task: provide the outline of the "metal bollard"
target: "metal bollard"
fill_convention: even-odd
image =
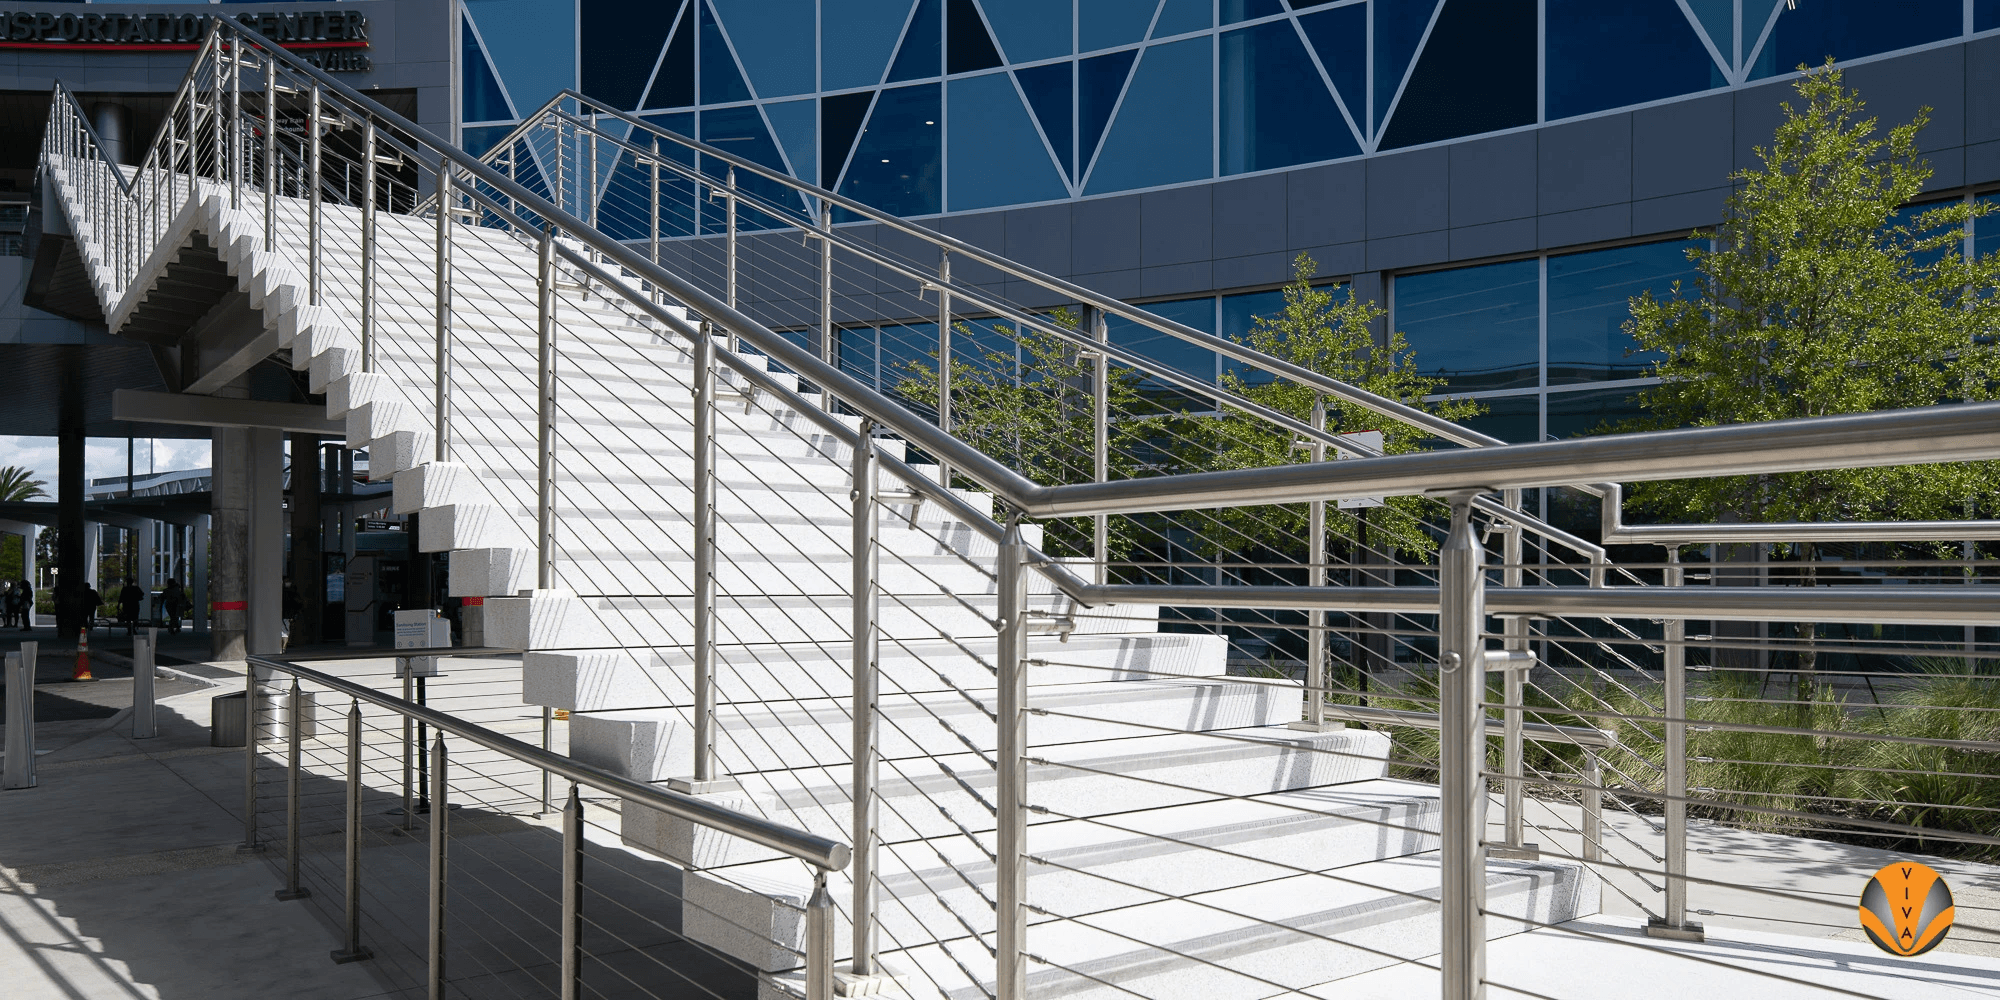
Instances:
[[[447,749],[441,731],[436,738],[431,761],[430,863],[428,931],[428,1000],[445,1000],[446,963],[445,959],[446,937],[445,913],[447,886],[447,841],[449,814],[447,799]]]
[[[369,959],[373,953],[360,942],[359,881],[359,844],[360,840],[362,779],[361,768],[361,715],[357,700],[352,700],[348,717],[345,854],[345,911],[346,947],[330,953],[334,962],[341,964]]]
[[[300,687],[296,676],[290,688],[287,760],[287,886],[274,894],[278,900],[285,901],[307,898],[312,894],[300,885],[300,786],[301,780],[302,700]]]
[[[562,906],[562,965],[561,1000],[578,1000],[582,996],[583,926],[582,876],[584,859],[583,815],[578,786],[572,783],[567,803],[562,814],[562,828],[564,840]]]
[[[6,756],[4,770],[4,787],[9,790],[36,787],[35,746],[33,712],[33,681],[38,654],[38,642],[23,642],[18,653],[6,654],[7,688],[14,692],[31,692],[27,697],[13,697],[8,700],[7,711]]]
[[[245,738],[243,802],[244,841],[237,847],[238,853],[252,853],[264,851],[264,845],[258,842],[256,773],[258,764],[256,715],[257,711],[257,669],[253,663],[246,662],[246,677],[244,710]]]
[[[134,679],[132,713],[132,739],[157,738],[157,721],[154,688],[154,672],[157,629],[149,629],[150,636],[143,638],[135,638],[133,659]]]
[[[1470,493],[1451,496],[1451,528],[1439,554],[1440,606],[1440,652],[1441,942],[1440,963],[1443,1000],[1484,1000],[1486,853],[1484,846],[1486,788],[1482,773],[1485,760],[1483,551],[1470,523]]]

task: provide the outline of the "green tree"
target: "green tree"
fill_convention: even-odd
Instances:
[[[1905,209],[1933,172],[1917,152],[1916,137],[1929,121],[1928,108],[1884,136],[1831,62],[1795,83],[1804,108],[1787,103],[1771,147],[1757,149],[1760,166],[1738,172],[1712,249],[1689,249],[1700,278],[1657,299],[1649,293],[1636,298],[1626,327],[1643,350],[1660,352],[1651,372],[1663,380],[1641,394],[1648,415],[1626,429],[1718,425],[1993,399],[1995,358],[1991,337],[2000,300],[1992,294],[2000,273],[2000,255],[1967,261],[1962,249],[1966,222],[1985,213],[1985,205],[1955,200],[1934,207]],[[1638,485],[1633,498],[1659,516],[1673,520],[1795,521],[1960,517],[1992,499],[1995,463],[1958,463],[1666,481]]]
[[[1310,280],[1318,264],[1304,252],[1294,259],[1294,279],[1283,289],[1284,307],[1273,315],[1255,317],[1246,341],[1254,350],[1457,422],[1477,415],[1482,409],[1470,399],[1425,400],[1442,389],[1445,380],[1420,374],[1415,354],[1400,331],[1392,331],[1385,346],[1375,344],[1371,327],[1386,311],[1349,288],[1314,287]],[[1299,384],[1254,373],[1224,372],[1223,389],[1307,423],[1318,403],[1326,405],[1326,428],[1334,433],[1382,430],[1384,453],[1399,454],[1427,449],[1431,441],[1422,431]],[[1209,469],[1267,468],[1304,459],[1294,434],[1257,416],[1231,410],[1211,423]],[[1224,530],[1215,535],[1282,549],[1294,548],[1306,532],[1306,505],[1223,509],[1211,515]],[[1422,524],[1436,513],[1435,501],[1415,497],[1392,497],[1369,518],[1374,528],[1402,550],[1418,555],[1432,551],[1436,543]],[[1329,536],[1358,537],[1354,511],[1328,510]]]
[[[0,501],[26,501],[48,496],[45,482],[32,478],[32,471],[16,466],[0,467]]]
[[[1985,214],[1985,205],[1956,199],[1933,207],[1909,207],[1933,172],[1916,148],[1930,110],[1880,136],[1878,122],[1829,61],[1794,84],[1802,107],[1787,102],[1770,147],[1756,150],[1760,165],[1731,175],[1736,184],[1711,247],[1688,250],[1699,278],[1661,298],[1646,294],[1634,299],[1627,328],[1642,350],[1659,352],[1651,371],[1663,381],[1641,394],[1648,416],[1625,424],[1631,430],[1730,424],[1994,399],[1996,295],[2000,255],[1968,260],[1963,245],[1967,221]],[[1991,509],[1999,464],[1978,462],[1677,480],[1640,484],[1632,493],[1637,504],[1664,520],[1762,522],[1956,518]],[[1810,701],[1816,628],[1803,624],[1797,701]],[[1802,584],[1814,585],[1815,545],[1798,546]]]

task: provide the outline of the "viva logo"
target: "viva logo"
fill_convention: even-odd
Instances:
[[[1858,913],[1861,927],[1878,947],[1891,954],[1906,957],[1919,955],[1935,947],[1944,940],[1955,919],[1954,899],[1946,881],[1934,870],[1920,863],[1900,862],[1884,867],[1871,877],[1860,898]]]

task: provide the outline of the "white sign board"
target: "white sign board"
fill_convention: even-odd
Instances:
[[[1335,445],[1337,458],[1371,457],[1381,455],[1384,444],[1384,433],[1378,430],[1342,433],[1339,437],[1356,445],[1352,450]],[[1384,506],[1384,497],[1359,497],[1338,500],[1336,505],[1338,509],[1355,509]]]
[[[394,611],[395,625],[394,646],[398,649],[417,649],[451,646],[450,622],[442,617],[433,609]],[[408,676],[438,677],[436,656],[406,658]],[[405,676],[400,670],[398,677]]]

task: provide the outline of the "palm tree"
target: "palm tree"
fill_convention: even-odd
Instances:
[[[32,471],[15,466],[0,467],[0,501],[24,501],[47,496],[44,481],[32,479]]]

